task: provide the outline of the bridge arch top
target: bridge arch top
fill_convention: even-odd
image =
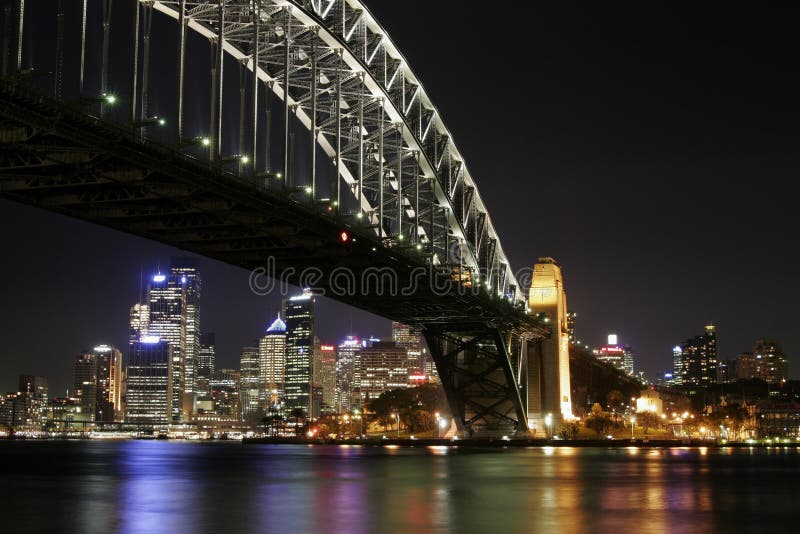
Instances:
[[[223,0],[223,50],[256,74],[284,104],[312,135],[315,142],[332,161],[344,188],[352,193],[360,210],[373,224],[379,237],[391,247],[404,237],[432,248],[435,263],[468,270],[499,294],[524,304],[525,298],[508,261],[476,183],[433,102],[401,52],[363,2],[356,0]],[[210,40],[219,39],[219,1],[185,0],[138,0],[177,20],[183,4],[187,27]],[[258,61],[256,65],[254,24],[259,18]]]

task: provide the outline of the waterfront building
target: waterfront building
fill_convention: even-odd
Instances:
[[[286,361],[284,379],[284,410],[288,414],[297,409],[302,410],[308,417],[312,412],[313,347],[314,333],[314,314],[315,300],[310,293],[305,292],[301,295],[292,297],[283,301],[283,315],[287,329],[286,342]]]
[[[92,421],[95,416],[98,396],[97,387],[97,355],[91,352],[86,352],[78,355],[75,359],[73,373],[73,389],[75,397],[78,399],[83,411],[90,415]]]
[[[419,328],[410,326],[394,321],[392,323],[392,339],[398,347],[406,348],[408,362],[407,366],[409,369],[422,370],[426,353],[425,345]]]
[[[241,348],[240,357],[240,388],[239,392],[242,417],[245,418],[250,414],[257,413],[261,407],[260,401],[261,385],[261,377],[259,361],[259,351],[258,347],[249,346]]]
[[[706,325],[704,334],[688,339],[680,345],[681,357],[681,385],[707,386],[717,383],[717,355],[715,327],[711,325]]]
[[[93,348],[96,362],[96,395],[95,420],[107,422],[121,420],[123,415],[122,399],[123,369],[122,352],[115,347],[103,344]]]
[[[174,356],[174,347],[168,341],[152,336],[143,336],[140,341],[132,343],[126,369],[125,422],[144,426],[165,425],[174,420],[173,399],[174,380],[176,376],[173,372]]]
[[[754,358],[756,362],[756,368],[755,377],[763,380],[769,384],[780,384],[786,381],[788,377],[788,364],[787,357],[778,344],[772,341],[762,338],[756,341],[753,351]]]
[[[200,336],[200,346],[198,351],[197,372],[196,384],[195,387],[197,396],[208,396],[210,392],[210,381],[215,369],[216,342],[214,333],[205,333]]]
[[[240,393],[241,383],[241,373],[239,370],[222,368],[222,369],[215,370],[210,381],[211,396],[214,414],[221,417],[220,421],[241,421],[241,397]]]
[[[362,408],[360,394],[360,352],[363,347],[361,340],[354,336],[349,335],[338,345],[335,366],[335,401],[336,411],[340,413],[354,411]]]
[[[331,344],[320,343],[318,339],[315,339],[314,351],[313,374],[313,386],[319,390],[319,397],[318,401],[313,408],[313,416],[317,417],[322,414],[334,412],[336,403],[335,396],[336,380],[336,347]]]
[[[41,400],[46,404],[48,401],[49,389],[48,380],[45,376],[30,375],[24,374],[19,376],[18,385],[18,392],[29,395],[34,398]]]
[[[673,347],[672,352],[673,370],[671,374],[669,385],[679,386],[683,384],[683,371],[682,350],[681,346],[677,345]]]
[[[284,379],[286,363],[286,325],[279,315],[269,326],[264,336],[259,339],[258,355],[259,359],[259,396],[261,409],[267,410],[271,406],[278,406],[282,401],[284,393]]]
[[[367,405],[383,393],[393,389],[409,387],[409,374],[407,353],[405,348],[398,346],[394,341],[378,341],[361,350],[360,355],[361,370],[360,389],[363,404]]]

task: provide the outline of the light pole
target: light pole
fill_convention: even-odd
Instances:
[[[441,437],[439,429],[440,416],[439,412],[435,412],[435,416],[437,431],[437,437]]]
[[[354,416],[359,422],[359,437],[361,437],[363,433],[362,426],[362,418],[359,412],[359,410],[354,410]]]
[[[544,419],[544,423],[546,428],[546,435],[547,439],[550,439],[551,435],[552,413],[547,413]]]
[[[399,417],[399,413],[397,410],[393,415],[396,420],[397,424],[397,437],[399,440],[399,424],[400,426]]]
[[[447,426],[447,420],[443,418],[442,417],[439,421],[438,428],[438,435],[440,439],[441,437],[441,433]]]
[[[635,439],[634,438],[634,427],[636,419],[635,417],[631,417],[630,419],[631,425],[631,440]]]

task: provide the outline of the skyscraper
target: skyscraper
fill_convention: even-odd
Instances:
[[[773,341],[761,338],[756,341],[753,351],[753,356],[755,363],[755,370],[754,377],[759,378],[770,384],[779,384],[785,381],[788,377],[788,362],[786,356],[778,344]]]
[[[634,374],[634,358],[633,349],[629,346],[624,346],[623,351],[623,371],[632,377]]]
[[[315,300],[309,293],[305,292],[301,295],[283,300],[283,313],[287,330],[286,345],[286,361],[284,385],[284,403],[286,412],[290,413],[296,409],[301,409],[309,416],[312,412],[313,345],[314,333],[314,308]]]
[[[126,370],[125,422],[142,425],[166,425],[173,421],[174,416],[173,393],[172,395],[174,373],[172,367],[175,360],[173,356],[174,348],[171,344],[154,336],[143,336],[140,341],[132,342]]]
[[[183,324],[184,329],[183,338],[184,345],[182,351],[184,362],[184,369],[183,392],[186,397],[184,402],[188,404],[189,409],[193,409],[192,405],[196,394],[196,380],[200,347],[200,312],[201,280],[196,260],[189,258],[173,258],[171,264],[170,277],[177,285],[178,281],[185,294],[183,315],[184,319]]]
[[[47,403],[49,392],[48,380],[45,376],[29,375],[20,375],[18,383],[18,392],[29,395],[33,397],[41,400],[45,403]]]
[[[682,346],[676,345],[672,350],[673,366],[673,370],[670,385],[683,385],[683,369]]]
[[[409,369],[417,369],[422,370],[424,363],[424,354],[425,350],[420,329],[394,321],[392,323],[392,339],[398,346],[406,349]]]
[[[329,413],[335,411],[335,389],[336,349],[333,345],[320,343],[318,339],[315,340],[313,371],[313,386],[319,388],[320,394],[319,402],[314,406],[313,415],[316,417],[324,413]]]
[[[261,385],[261,381],[259,359],[259,351],[258,347],[249,346],[241,348],[240,359],[240,388],[239,393],[242,416],[246,417],[250,414],[258,412],[261,407],[260,401]]]
[[[132,334],[138,329],[139,334],[156,336],[172,345],[174,362],[172,366],[173,378],[173,413],[176,420],[188,421],[193,412],[196,390],[197,363],[200,347],[199,331],[200,325],[200,291],[201,283],[199,273],[192,259],[173,260],[169,274],[158,273],[152,276],[148,285],[147,304],[148,318],[145,326],[141,318],[143,307],[133,307],[131,314],[131,328]]]
[[[96,421],[114,421],[122,419],[122,383],[123,371],[122,352],[115,347],[107,345],[94,346],[93,352],[96,356],[97,369],[96,386],[97,397],[96,402]]]
[[[711,325],[706,325],[704,334],[688,339],[681,346],[681,379],[683,385],[707,386],[717,383],[717,356],[715,326]]]
[[[360,390],[364,405],[367,405],[386,391],[399,388],[407,388],[409,384],[409,374],[407,353],[405,348],[398,346],[394,341],[389,342],[376,342],[360,351],[361,370]]]
[[[335,405],[338,412],[348,412],[362,408],[360,398],[360,351],[362,347],[361,341],[353,336],[348,336],[338,345],[335,368]]]
[[[89,420],[94,420],[97,404],[97,355],[91,352],[84,352],[77,356],[74,363],[74,374],[73,389],[75,397],[79,400],[82,411],[91,415]]]
[[[196,383],[196,392],[198,396],[210,394],[210,381],[215,369],[215,356],[216,346],[214,333],[207,333],[200,336],[200,347],[198,351],[198,367]]]
[[[286,363],[286,345],[287,327],[279,315],[268,327],[264,336],[259,339],[259,365],[260,373],[259,386],[260,403],[263,409],[273,406],[278,406],[282,401],[284,393],[284,378]]]

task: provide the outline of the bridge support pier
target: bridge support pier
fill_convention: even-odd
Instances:
[[[466,438],[528,436],[527,413],[515,379],[514,365],[510,356],[511,336],[493,327],[481,326],[466,328],[461,325],[432,325],[425,328],[424,335],[430,351],[435,361],[446,396],[460,435]]]

